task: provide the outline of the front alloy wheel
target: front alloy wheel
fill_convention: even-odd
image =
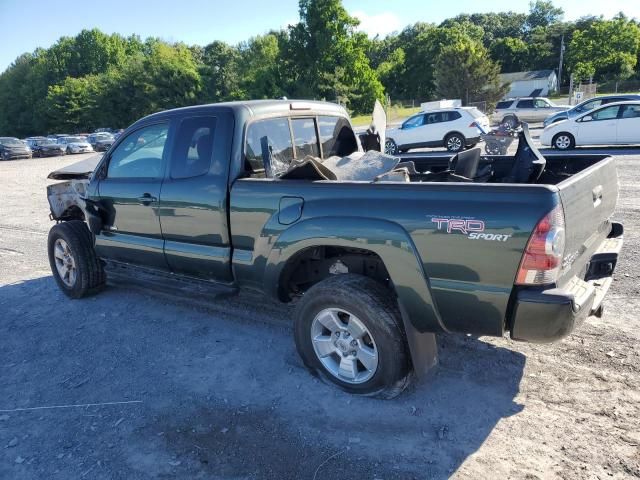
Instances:
[[[453,134],[448,136],[445,142],[445,146],[448,151],[453,153],[458,152],[462,150],[464,146],[464,139],[461,135]]]
[[[567,150],[573,147],[573,140],[570,135],[565,133],[561,133],[556,136],[553,143],[556,148],[560,150]]]
[[[385,153],[389,155],[394,155],[398,153],[398,149],[397,145],[393,139],[386,139],[385,144]]]
[[[60,279],[68,288],[73,288],[76,282],[77,273],[76,262],[72,251],[67,242],[61,238],[55,240],[53,253],[55,260],[55,265]]]
[[[362,322],[353,314],[345,310],[337,308],[328,308],[319,312],[313,320],[311,328],[311,338],[315,353],[322,364],[329,373],[338,379],[350,384],[361,384],[372,378],[378,368],[378,350],[370,332]]]

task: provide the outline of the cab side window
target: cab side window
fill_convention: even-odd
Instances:
[[[177,179],[196,177],[208,173],[211,164],[213,151],[213,145],[216,123],[216,117],[193,117],[182,120],[178,129],[174,148],[171,157],[171,162],[170,173],[172,178]]]
[[[538,99],[536,100],[535,101],[535,107],[538,108],[550,108],[550,104],[543,100]]]
[[[284,117],[254,121],[248,126],[245,149],[245,157],[247,170],[258,176],[264,176],[264,165],[262,155],[262,142],[264,139],[268,146],[272,161],[276,172],[281,172],[287,169],[293,158],[293,147],[288,118]]]
[[[131,133],[119,144],[110,157],[107,173],[107,178],[160,178],[163,174],[163,166],[164,150],[169,127],[165,122],[144,127]]]

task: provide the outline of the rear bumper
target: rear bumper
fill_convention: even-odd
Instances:
[[[560,339],[568,335],[590,315],[601,312],[602,302],[612,282],[612,277],[623,242],[623,226],[614,222],[611,233],[592,257],[588,267],[585,279],[574,277],[561,288],[540,289],[524,288],[518,291],[511,317],[511,337],[516,340],[540,343],[549,343]]]

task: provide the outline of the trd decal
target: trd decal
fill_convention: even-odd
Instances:
[[[460,233],[473,240],[480,240],[499,241],[506,242],[512,235],[502,234],[484,233],[485,227],[484,221],[475,219],[432,217],[430,221],[436,224],[436,229],[444,231],[448,233]]]

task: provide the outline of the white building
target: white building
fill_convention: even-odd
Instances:
[[[504,83],[510,83],[510,89],[505,97],[529,97],[546,96],[558,90],[558,81],[557,76],[554,70],[537,70],[539,71],[516,72],[512,73],[500,74],[500,80]]]

